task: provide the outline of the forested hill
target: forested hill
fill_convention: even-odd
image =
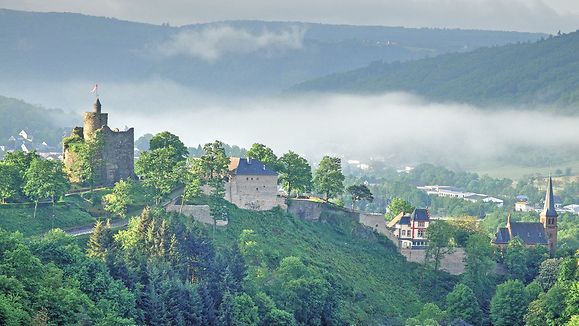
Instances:
[[[297,83],[329,74],[359,68],[377,60],[388,62],[413,60],[451,52],[464,52],[483,46],[497,45],[539,39],[543,34],[510,32],[367,26],[330,25],[295,22],[231,21],[175,27],[166,25],[161,26],[67,13],[35,13],[0,9],[0,86],[4,83],[8,86],[15,81],[29,80],[57,83],[67,80],[130,81],[140,81],[152,78],[172,81],[188,87],[211,90],[211,92],[276,93]]]
[[[553,105],[566,108],[568,112],[579,112],[579,69],[579,32],[549,38],[533,43],[526,43],[476,49],[469,53],[443,55],[433,58],[404,63],[390,63],[376,62],[364,68],[344,73],[336,74],[300,84],[292,89],[296,91],[313,91],[359,93],[375,93],[393,91],[402,91],[411,92],[430,99],[442,101],[455,101],[486,105],[502,104],[519,106],[532,105]]]
[[[36,106],[17,99],[0,96],[0,145],[5,145],[11,136],[17,136],[20,131],[24,130],[32,136],[35,141],[45,142],[52,146],[58,146],[62,137],[62,128],[67,126],[72,123],[72,117],[60,110],[51,110]]]

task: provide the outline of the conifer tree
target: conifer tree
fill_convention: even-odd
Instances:
[[[106,258],[108,251],[112,244],[112,234],[109,220],[105,223],[99,220],[95,224],[93,231],[89,238],[87,246],[87,256],[97,258],[104,261]]]

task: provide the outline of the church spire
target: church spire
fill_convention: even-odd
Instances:
[[[555,207],[555,204],[553,192],[552,179],[550,175],[549,176],[548,185],[546,194],[545,198],[544,207],[542,213],[543,214],[548,217],[556,217],[557,215]]]

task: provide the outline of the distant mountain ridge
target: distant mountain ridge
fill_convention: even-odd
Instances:
[[[299,84],[291,89],[296,92],[332,92],[356,94],[368,94],[398,91],[410,92],[431,100],[463,102],[486,106],[512,106],[519,107],[538,106],[550,106],[566,112],[579,113],[579,31],[569,34],[552,37],[535,42],[480,48],[468,53],[447,54],[432,58],[402,63],[375,62],[366,67],[348,72],[335,74]]]
[[[15,80],[39,80],[58,82],[64,80],[139,81],[150,78],[168,79],[185,86],[208,90],[218,93],[233,93],[254,94],[275,93],[303,81],[338,72],[362,67],[376,60],[387,62],[415,60],[451,52],[465,52],[479,47],[535,40],[543,34],[470,30],[418,29],[395,27],[332,25],[290,22],[230,21],[177,27],[139,23],[68,13],[37,13],[0,9],[0,83],[9,83]]]

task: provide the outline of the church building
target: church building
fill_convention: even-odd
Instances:
[[[547,247],[551,256],[555,255],[557,244],[557,213],[555,207],[555,203],[552,184],[552,178],[549,177],[547,190],[545,198],[544,208],[540,214],[540,218],[539,222],[514,222],[510,220],[510,214],[508,215],[506,227],[499,228],[493,241],[494,244],[502,248],[507,246],[511,239],[518,237],[522,240],[525,246],[530,247],[539,245]]]

